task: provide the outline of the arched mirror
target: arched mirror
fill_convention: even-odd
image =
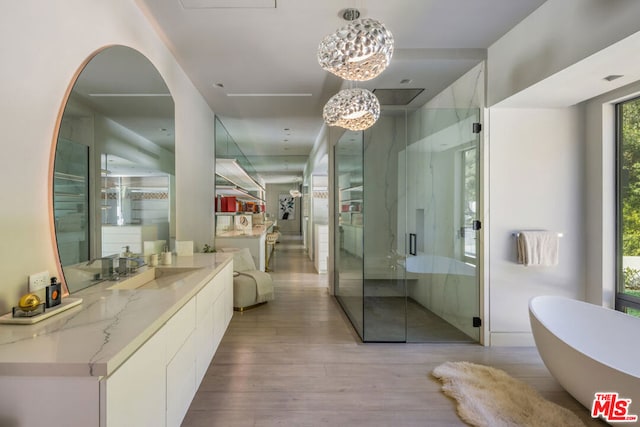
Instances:
[[[154,251],[169,244],[174,235],[172,221],[174,217],[174,103],[165,82],[151,62],[136,50],[122,46],[111,46],[92,57],[77,77],[66,103],[58,131],[53,170],[52,200],[56,242],[65,282],[70,294],[113,277],[113,265],[110,261],[123,256],[143,258],[146,251]]]

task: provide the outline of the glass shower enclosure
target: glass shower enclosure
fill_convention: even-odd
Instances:
[[[334,291],[337,299],[362,340],[366,342],[478,342],[480,337],[479,244],[479,184],[480,108],[423,108],[416,111],[384,111],[377,123],[365,132],[346,132],[334,148],[335,211]]]

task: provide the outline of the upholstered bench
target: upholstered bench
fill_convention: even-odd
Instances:
[[[236,311],[243,311],[265,303],[274,299],[273,285],[271,277],[268,273],[257,270],[250,252],[248,248],[220,248],[219,251],[227,253],[233,253],[234,273],[234,289],[233,306]]]

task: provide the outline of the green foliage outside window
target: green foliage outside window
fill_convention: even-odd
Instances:
[[[623,264],[631,263],[629,257],[640,257],[640,99],[636,99],[621,104],[618,111],[620,123],[619,146],[619,189],[621,216],[621,239]],[[640,269],[627,266],[622,269],[623,289],[618,290],[628,296],[640,298]],[[640,310],[637,304],[628,302],[624,307],[623,311],[630,315],[640,317]]]
[[[622,244],[623,256],[640,256],[640,99],[622,104],[622,115],[621,129],[622,147],[621,157],[622,163],[620,182],[621,188],[622,212]]]

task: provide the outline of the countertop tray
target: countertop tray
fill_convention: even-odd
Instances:
[[[32,317],[13,317],[11,312],[1,316],[0,317],[0,324],[26,324],[28,325],[37,323],[48,318],[82,303],[82,298],[72,298],[68,297],[63,299],[60,305],[48,309],[42,314]]]

